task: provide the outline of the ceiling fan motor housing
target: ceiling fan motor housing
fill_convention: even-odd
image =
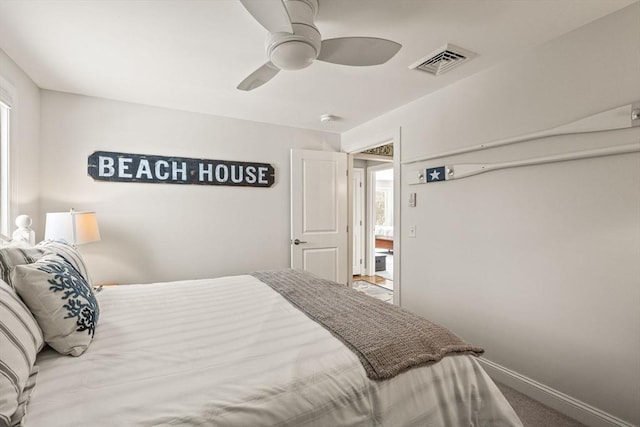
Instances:
[[[294,33],[270,33],[267,37],[266,44],[267,54],[271,62],[282,70],[296,70],[308,67],[319,55],[321,46],[321,35],[313,21],[318,9],[317,0],[288,0],[284,3],[290,18]]]

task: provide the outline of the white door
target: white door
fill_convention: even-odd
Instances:
[[[353,254],[352,275],[360,275],[364,274],[364,187],[363,183],[364,179],[364,168],[354,168],[352,180],[353,196],[352,195],[353,204],[352,208],[353,216],[352,232],[353,240],[352,249],[353,247]]]
[[[291,268],[302,269],[323,278],[344,284],[348,283],[347,206],[347,155],[343,153],[303,150],[291,150]]]

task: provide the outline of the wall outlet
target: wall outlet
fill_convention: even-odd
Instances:
[[[415,238],[416,236],[416,226],[414,225],[410,226],[409,227],[408,232],[409,230],[408,237],[411,238]]]

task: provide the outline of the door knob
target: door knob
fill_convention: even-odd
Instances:
[[[300,240],[296,238],[293,242],[296,246],[297,245],[307,243],[306,241],[300,241]]]

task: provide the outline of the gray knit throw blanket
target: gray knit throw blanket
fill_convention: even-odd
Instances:
[[[366,371],[369,378],[373,380],[382,380],[390,378],[410,368],[439,361],[445,355],[466,353],[478,356],[485,351],[481,348],[468,344],[447,329],[410,312],[339,284],[296,270],[254,272],[252,275],[271,287],[308,316],[331,332],[358,356]]]

